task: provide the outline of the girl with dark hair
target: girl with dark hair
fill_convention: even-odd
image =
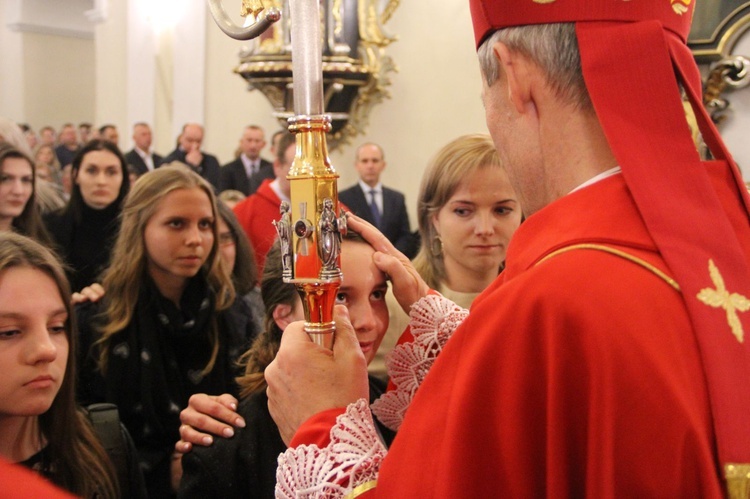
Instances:
[[[181,473],[178,459],[173,459],[172,452],[178,438],[179,414],[192,394],[200,392],[217,394],[237,391],[235,361],[253,339],[256,331],[250,320],[245,320],[245,329],[240,329],[232,318],[237,313],[234,286],[220,256],[216,222],[218,217],[213,187],[185,166],[163,166],[139,178],[123,205],[121,228],[113,249],[111,266],[103,274],[102,285],[106,292],[100,301],[80,307],[82,352],[87,354],[81,374],[80,399],[89,402],[105,401],[118,405],[123,422],[135,441],[150,497],[170,497]]]
[[[0,231],[11,230],[30,237],[46,245],[50,245],[50,238],[42,222],[36,202],[35,176],[36,172],[33,162],[24,153],[8,144],[0,144]]]
[[[304,319],[302,304],[294,284],[283,282],[280,249],[277,241],[267,255],[261,285],[261,293],[266,309],[264,330],[242,358],[246,373],[237,379],[240,389],[241,401],[238,412],[245,419],[246,427],[237,429],[233,439],[219,439],[210,447],[198,447],[183,457],[184,473],[179,496],[186,498],[219,497],[226,498],[243,497],[274,498],[277,457],[286,449],[278,430],[268,411],[264,370],[273,360],[279,348],[284,328],[292,322]],[[374,249],[351,230],[343,239],[341,263],[344,279],[336,301],[347,306],[362,350],[368,362],[372,359],[388,326],[388,312],[385,300],[387,285],[385,275],[372,263]],[[370,394],[372,401],[385,391],[384,383],[370,377]],[[380,430],[386,443],[390,443],[395,434],[381,425]]]
[[[241,302],[239,307],[241,314],[235,318],[243,324],[249,319],[253,321],[257,331],[261,331],[263,327],[264,308],[258,287],[257,267],[253,248],[233,212],[224,202],[217,200],[217,204],[219,216],[217,223],[220,256],[223,260],[225,270],[229,272],[237,295],[237,300]]]
[[[106,499],[119,497],[115,473],[85,414],[78,409],[75,402],[75,354],[77,338],[71,306],[69,286],[61,266],[51,251],[31,239],[8,232],[0,232],[0,368],[4,374],[0,377],[0,456],[10,461],[22,464],[38,472],[57,485],[80,497]]]
[[[123,201],[130,187],[125,159],[117,146],[110,142],[102,140],[92,140],[77,153],[72,164],[71,176],[73,185],[69,202],[65,207],[46,216],[45,221],[60,255],[70,268],[69,276],[73,290],[78,290],[96,281],[99,274],[106,266],[109,260],[111,247],[119,228],[119,217]]]

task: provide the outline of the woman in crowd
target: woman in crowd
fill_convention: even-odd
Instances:
[[[229,273],[233,283],[237,297],[242,303],[243,313],[240,320],[252,319],[258,332],[263,329],[264,308],[258,287],[257,267],[252,246],[230,207],[218,200],[218,227],[219,251],[224,263],[224,268]]]
[[[509,240],[521,222],[522,216],[520,204],[489,136],[480,134],[460,136],[442,148],[431,161],[422,178],[418,201],[418,222],[421,241],[420,249],[413,262],[417,271],[427,284],[461,307],[468,309],[475,298],[495,279],[502,268]],[[385,356],[393,347],[408,323],[408,317],[397,304],[389,302],[391,324],[376,359],[370,366],[370,373],[385,376]]]
[[[136,442],[150,497],[170,497],[181,473],[178,459],[172,459],[173,444],[178,440],[179,414],[192,394],[236,392],[234,362],[252,341],[255,330],[249,322],[247,330],[238,330],[229,315],[236,312],[234,288],[219,256],[216,202],[212,187],[185,166],[164,166],[140,178],[134,186],[123,207],[121,228],[113,249],[112,264],[103,275],[102,285],[106,293],[100,301],[83,305],[80,310],[82,351],[87,354],[81,374],[80,401],[105,401],[117,404],[123,422]]]
[[[48,177],[46,180],[62,188],[61,177],[61,166],[52,146],[47,144],[41,144],[35,149],[34,158],[35,165],[39,170],[46,169],[48,173]]]
[[[179,496],[187,498],[218,497],[228,498],[241,497],[273,498],[276,481],[276,459],[286,448],[268,411],[263,372],[278,350],[284,328],[291,322],[304,319],[301,301],[294,285],[283,282],[280,250],[277,242],[267,255],[261,287],[261,293],[266,307],[265,329],[244,357],[245,375],[237,379],[241,389],[239,412],[247,426],[239,429],[232,439],[219,439],[210,447],[199,447],[183,457],[184,472]],[[376,268],[372,260],[374,249],[353,232],[349,232],[343,241],[341,263],[344,279],[337,295],[337,302],[347,306],[361,347],[368,362],[373,358],[388,324],[388,313],[385,301],[387,286],[385,275]],[[384,383],[370,377],[370,395],[372,401],[384,392]],[[392,439],[393,433],[381,426],[381,433],[388,445]]]
[[[107,141],[93,140],[84,146],[76,155],[72,163],[71,176],[73,183],[69,203],[63,208],[45,216],[45,222],[61,256],[70,268],[69,277],[73,289],[78,290],[96,281],[99,274],[106,266],[109,261],[111,247],[119,228],[119,217],[123,201],[129,189],[129,183],[125,161],[117,146]]]
[[[32,238],[46,245],[50,244],[50,238],[43,224],[36,204],[35,169],[31,160],[24,153],[8,144],[0,144],[0,231],[12,230]]]
[[[80,497],[105,499],[119,497],[114,470],[86,417],[75,405],[75,361],[76,337],[68,283],[57,259],[49,250],[31,239],[5,231],[0,233],[0,366],[4,375],[0,378],[0,456],[12,462],[21,463],[46,477],[54,483]]]

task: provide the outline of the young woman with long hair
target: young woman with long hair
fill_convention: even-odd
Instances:
[[[123,422],[130,432],[138,449],[150,497],[170,497],[173,493],[171,482],[180,475],[179,460],[172,460],[172,448],[178,439],[179,413],[193,393],[236,392],[234,361],[247,347],[256,330],[249,320],[246,330],[239,330],[230,316],[236,304],[234,287],[219,255],[216,200],[211,185],[185,166],[162,167],[141,177],[130,192],[123,207],[121,228],[113,249],[112,263],[103,275],[102,286],[107,292],[99,302],[81,305],[81,331],[87,358],[82,374],[81,400],[112,402],[118,405]]]
[[[21,463],[46,477],[54,483],[80,497],[105,499],[120,497],[113,467],[86,417],[75,403],[76,354],[77,339],[68,283],[60,264],[51,251],[29,238],[8,232],[0,232],[0,364],[3,374],[0,378],[0,456],[12,462]]]
[[[73,184],[70,198],[66,206],[45,216],[45,222],[60,255],[70,268],[68,275],[73,289],[78,290],[97,281],[100,272],[107,266],[113,241],[117,234],[119,226],[119,218],[123,201],[130,187],[125,160],[117,146],[107,141],[93,140],[84,146],[73,159],[71,174]]]
[[[0,144],[0,231],[12,230],[16,232],[30,237],[46,245],[50,244],[50,238],[44,226],[36,203],[35,174],[35,168],[31,159],[20,150],[8,144]]]

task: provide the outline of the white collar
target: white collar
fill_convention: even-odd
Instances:
[[[382,192],[382,184],[383,183],[379,182],[373,187],[370,186],[360,179],[358,183],[362,190],[367,194],[374,190],[377,194],[383,193]]]
[[[621,173],[621,166],[617,166],[600,173],[595,176],[584,182],[569,192],[571,193],[589,186],[594,184],[611,176]]]

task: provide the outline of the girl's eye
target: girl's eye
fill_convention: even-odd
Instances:
[[[63,335],[66,331],[66,329],[64,325],[53,325],[48,328],[50,333],[53,334],[59,334],[63,333]]]
[[[170,220],[168,223],[169,226],[173,228],[180,228],[183,226],[183,222],[180,220]]]
[[[500,215],[505,215],[511,213],[513,210],[511,208],[505,207],[497,207],[496,209],[495,207],[495,212]]]
[[[10,181],[10,177],[6,175],[0,175],[0,182],[7,182],[9,179]]]
[[[213,225],[211,221],[209,220],[204,220],[200,222],[199,223],[199,227],[202,229],[211,229]]]
[[[118,172],[118,170],[114,168],[111,168],[106,170],[106,174],[109,176],[115,176]]]
[[[339,304],[346,304],[347,302],[347,298],[348,298],[346,293],[337,293],[336,298],[336,303]]]
[[[463,217],[468,216],[471,212],[471,210],[467,208],[457,208],[453,210],[454,214],[459,215],[457,216]]]
[[[376,290],[371,293],[372,300],[381,301],[385,299],[386,292],[383,290]]]
[[[26,176],[21,179],[22,183],[27,184],[32,184],[32,179],[30,176]]]
[[[10,330],[0,331],[0,340],[4,340],[12,338],[20,334],[22,332],[18,329],[12,329]]]

